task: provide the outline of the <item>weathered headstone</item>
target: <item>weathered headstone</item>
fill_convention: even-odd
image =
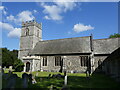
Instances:
[[[38,75],[38,71],[36,74],[36,78]]]
[[[66,76],[66,71],[64,71],[64,76]]]
[[[50,73],[48,76],[48,79],[50,79],[51,75]]]
[[[9,66],[9,70],[12,71],[12,66]]]
[[[64,85],[67,86],[67,74],[64,79]]]
[[[40,78],[40,81],[44,80],[42,79],[44,78]]]
[[[32,74],[29,74],[29,83],[32,84]]]
[[[1,71],[3,75],[4,73],[4,69],[2,67]]]
[[[9,74],[12,74],[13,73],[12,70],[9,70]]]
[[[4,71],[6,68],[6,66],[4,66]]]
[[[50,90],[53,90],[53,85],[51,85],[50,88]]]
[[[0,64],[0,72],[2,72],[2,66]]]
[[[72,73],[74,73],[73,69],[71,72]]]
[[[11,74],[9,78],[7,80],[7,87],[5,88],[15,88],[16,82],[17,74]]]
[[[32,76],[32,84],[33,84],[37,83],[34,76]]]
[[[27,88],[28,86],[28,78],[29,78],[28,74],[24,73],[22,75],[23,82],[22,85],[23,83],[23,88]]]

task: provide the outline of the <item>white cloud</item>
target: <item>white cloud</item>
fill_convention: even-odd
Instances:
[[[4,23],[0,22],[0,27],[1,27],[5,30],[12,31],[14,29],[13,26],[7,23]]]
[[[56,3],[59,7],[63,9],[64,13],[65,12],[69,10],[73,10],[73,8],[77,6],[76,5],[74,2],[56,2]]]
[[[21,32],[21,28],[15,28],[11,25],[7,23],[0,22],[0,27],[2,27],[2,30],[8,30],[9,31],[8,36],[9,37],[20,37]]]
[[[7,20],[13,21],[15,23],[21,23],[23,21],[29,21],[34,19],[35,18],[32,13],[31,11],[27,10],[25,11],[23,11],[19,13],[15,16],[12,15],[8,16],[7,15]]]
[[[18,20],[19,22],[24,21],[29,21],[34,19],[34,16],[31,14],[33,13],[27,10],[25,11],[20,12],[17,16],[18,16]]]
[[[3,10],[5,7],[4,6],[0,6],[0,10]]]
[[[14,16],[12,15],[6,17],[7,19],[8,20],[17,22],[16,21],[16,20]]]
[[[86,25],[79,23],[80,24],[75,24],[73,28],[74,31],[78,33],[81,32],[94,29],[95,28],[90,25]]]
[[[14,28],[13,30],[8,33],[8,37],[20,37],[21,29],[22,28]]]
[[[34,13],[38,13],[38,11],[37,10],[33,10]]]
[[[4,12],[3,13],[5,16],[7,13],[4,6],[0,6],[0,10]]]
[[[46,14],[44,18],[50,20],[62,20],[63,16],[60,14],[67,12],[69,9],[69,11],[73,10],[76,5],[76,3],[74,2],[54,2],[54,4],[52,5],[46,5],[45,3],[41,3],[41,6],[44,8],[43,13]]]
[[[46,5],[44,5],[44,9],[45,8],[43,12],[44,13],[49,15],[44,16],[47,17],[46,19],[47,19],[50,18],[48,19],[57,20],[61,20],[62,18],[63,17],[59,15],[61,12],[61,8],[57,7],[59,6],[54,5],[50,6]]]
[[[49,20],[51,19],[47,16],[44,16],[44,18]]]

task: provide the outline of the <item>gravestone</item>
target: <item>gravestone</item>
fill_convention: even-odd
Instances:
[[[2,66],[0,64],[0,72],[2,72]]]
[[[4,69],[2,67],[1,71],[3,75],[4,73]]]
[[[48,76],[48,79],[50,79],[51,75],[50,73]]]
[[[28,81],[29,77],[28,74],[24,73],[22,75],[23,82],[22,85],[23,83],[23,88],[27,88],[28,86]]]
[[[64,76],[66,76],[66,71],[64,71]]]
[[[29,83],[32,84],[32,74],[29,74]]]
[[[36,77],[38,77],[38,71],[36,74]]]
[[[9,70],[9,74],[12,74],[13,73],[12,70]]]
[[[43,78],[40,78],[40,81],[43,81]]]
[[[32,84],[33,84],[37,83],[34,76],[32,76]]]
[[[67,74],[64,79],[64,85],[67,86]]]
[[[9,70],[12,71],[12,66],[9,66]]]
[[[53,85],[51,85],[50,88],[50,90],[53,90]]]
[[[9,78],[7,80],[7,84],[6,88],[15,88],[16,82],[17,77],[18,79],[17,74],[11,74]]]
[[[6,68],[6,66],[4,66],[4,71]]]
[[[6,70],[6,66],[4,66],[3,70],[5,71]]]
[[[73,69],[71,72],[72,73],[74,73]]]

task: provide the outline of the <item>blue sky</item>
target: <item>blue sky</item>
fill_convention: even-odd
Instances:
[[[32,3],[28,2],[24,3],[16,2],[18,3],[10,2],[4,2],[0,8],[1,11],[2,9],[2,22],[0,22],[0,25],[2,25],[2,47],[6,47],[11,50],[14,49],[19,49],[19,43],[21,27],[21,21],[32,20],[35,18],[38,23],[42,22],[42,39],[45,40],[57,39],[66,38],[77,37],[90,36],[90,34],[93,34],[94,39],[97,39],[108,38],[110,34],[118,33],[118,6],[117,2],[86,2],[82,3],[78,2],[77,3],[73,2],[69,3],[68,2],[64,3],[54,2],[48,3]]]

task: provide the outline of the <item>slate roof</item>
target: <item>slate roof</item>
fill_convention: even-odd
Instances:
[[[114,51],[120,47],[120,45],[118,45],[118,43],[120,40],[120,38],[108,38],[106,39],[94,39],[93,41],[94,53],[97,54],[110,54]]]
[[[88,36],[86,37],[69,38],[61,39],[51,40],[47,40],[38,42],[32,51],[29,52],[29,55],[40,54],[38,55],[51,54],[64,54],[79,53],[91,53],[90,42],[90,36]]]

